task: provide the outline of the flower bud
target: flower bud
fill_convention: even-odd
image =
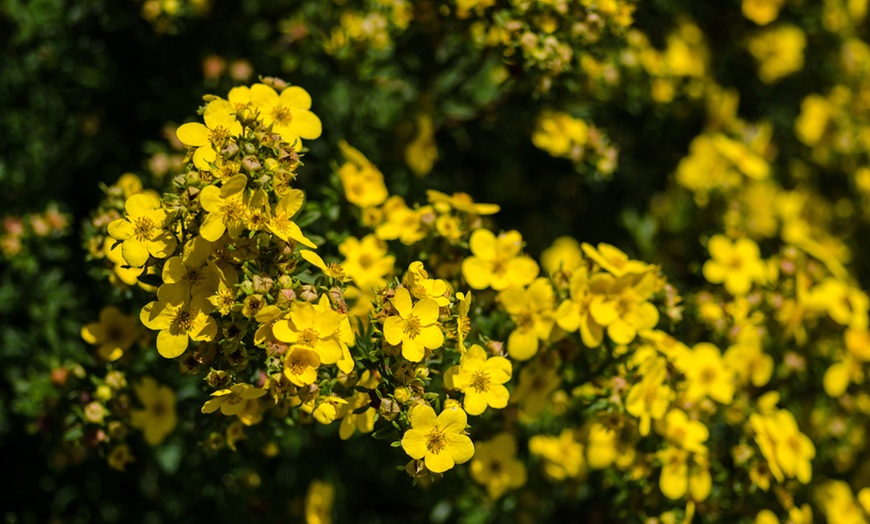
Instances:
[[[249,172],[253,173],[254,172],[259,171],[262,167],[259,161],[256,157],[252,155],[248,155],[243,158],[241,162],[242,167]]]
[[[298,296],[300,299],[306,302],[313,302],[317,301],[318,297],[317,291],[313,285],[308,284],[301,286]]]
[[[231,159],[239,153],[240,149],[238,145],[234,142],[228,142],[220,151],[221,156],[227,159]]]
[[[380,417],[388,421],[394,420],[400,411],[400,406],[396,401],[389,398],[382,398],[378,410]]]
[[[209,372],[205,379],[209,386],[215,389],[225,389],[230,386],[231,379],[230,375],[224,371],[220,370],[214,370],[214,369]]]
[[[394,395],[395,400],[402,404],[407,403],[411,398],[411,393],[410,388],[405,386],[395,388]]]

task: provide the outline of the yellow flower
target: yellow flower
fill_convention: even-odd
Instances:
[[[581,247],[585,254],[600,267],[614,276],[619,277],[629,274],[642,274],[652,270],[651,266],[642,262],[634,260],[630,260],[626,254],[614,246],[606,243],[599,243],[596,248],[587,243],[583,243]]]
[[[303,346],[298,345],[294,345],[287,350],[284,360],[284,374],[290,382],[297,386],[305,386],[314,383],[317,379],[317,370],[320,365],[321,361],[320,357],[317,352]]]
[[[519,287],[511,287],[503,291],[498,295],[498,299],[511,317],[516,327],[510,334],[507,341],[507,350],[512,358],[522,361],[532,358],[538,352],[539,340],[545,341],[549,338],[555,323],[554,318],[554,293],[549,280],[544,278],[538,278],[526,289]]]
[[[403,278],[402,283],[409,291],[413,297],[418,299],[429,298],[435,301],[439,307],[445,307],[449,305],[449,287],[446,281],[439,279],[429,279],[428,274],[421,261],[415,261],[410,264],[408,269]]]
[[[346,282],[351,279],[347,276],[346,276],[343,268],[340,264],[334,263],[327,264],[316,252],[308,250],[301,250],[300,253],[301,257],[308,262],[322,271],[324,275],[341,282]]]
[[[445,375],[445,384],[452,381],[452,388],[464,392],[463,408],[469,415],[481,415],[488,406],[497,409],[506,408],[509,398],[509,393],[504,384],[510,380],[512,372],[512,367],[510,361],[503,357],[496,356],[488,358],[484,349],[476,344],[471,346],[461,358],[459,366],[455,366],[448,370],[449,378]]]
[[[208,262],[211,251],[210,243],[201,237],[196,237],[184,246],[182,256],[175,256],[168,259],[163,268],[162,278],[164,282],[158,290],[157,294],[159,301],[176,304],[200,294],[212,295],[217,291],[222,275],[218,268]]]
[[[474,454],[474,447],[472,441],[465,433],[467,422],[467,415],[460,407],[447,407],[436,417],[434,410],[425,402],[412,408],[409,415],[411,428],[406,431],[401,442],[406,453],[414,459],[423,460],[427,469],[434,473],[442,473],[450,469],[456,464],[466,463]]]
[[[255,387],[249,384],[243,383],[233,385],[228,389],[224,389],[216,391],[211,394],[213,398],[207,401],[201,409],[202,413],[207,414],[212,413],[220,409],[221,413],[226,416],[235,416],[242,412],[246,405],[246,400],[255,399],[264,396],[267,392],[267,390]]]
[[[461,267],[463,275],[470,287],[474,289],[485,289],[489,287],[497,291],[501,291],[511,286],[525,286],[532,282],[538,274],[539,268],[536,262],[528,256],[520,255],[522,247],[522,238],[519,232],[511,231],[500,234],[497,238],[491,231],[484,229],[477,229],[472,233],[469,244],[473,256],[464,259]]]
[[[512,434],[506,433],[501,433],[487,441],[480,441],[476,443],[474,457],[470,465],[470,473],[473,480],[485,487],[491,499],[496,500],[509,490],[520,488],[527,482],[527,472],[524,463],[516,458],[516,442]]]
[[[138,283],[142,286],[138,279],[141,274],[145,271],[144,267],[131,267],[122,255],[122,243],[119,244],[114,238],[107,236],[104,241],[103,247],[103,251],[107,260],[113,264],[113,273],[110,277],[110,282],[114,285],[123,288],[123,284],[130,286],[134,285]]]
[[[815,491],[815,499],[821,511],[826,518],[826,522],[841,524],[866,524],[867,520],[864,512],[870,513],[866,500],[866,495],[862,498],[861,493],[867,493],[868,488],[864,488],[858,495],[858,501],[855,500],[852,489],[847,482],[840,480],[828,480],[817,487]],[[788,524],[812,524],[812,511],[808,509],[806,518],[801,520],[793,518],[792,512],[798,508],[794,508],[789,513],[790,520]]]
[[[287,143],[294,144],[294,148],[298,150],[301,145],[300,139],[316,139],[321,135],[322,125],[320,120],[310,109],[312,100],[309,94],[302,88],[298,86],[291,86],[284,89],[280,95],[272,87],[258,83],[250,87],[250,101],[259,111],[265,125],[272,127],[272,131],[279,134]]]
[[[748,46],[750,52],[759,64],[759,77],[763,82],[768,84],[773,83],[786,76],[804,68],[804,49],[806,45],[806,37],[804,33],[799,27],[791,25],[781,25],[774,28],[764,30],[750,38]]]
[[[90,323],[82,327],[81,334],[84,341],[90,344],[98,346],[97,352],[100,358],[109,361],[114,361],[122,357],[124,352],[129,350],[136,338],[138,323],[135,318],[124,314],[117,307],[109,306],[102,309],[99,316],[99,322]]]
[[[216,152],[225,145],[229,138],[239,136],[242,131],[241,125],[234,116],[235,109],[231,103],[222,99],[217,99],[208,104],[203,116],[206,125],[194,122],[184,124],[176,130],[176,136],[186,146],[196,148],[193,157],[194,164],[200,171],[214,171],[209,164],[216,162]]]
[[[421,219],[424,209],[413,210],[408,207],[402,197],[394,196],[385,201],[382,210],[386,220],[375,228],[375,235],[382,240],[398,240],[406,245],[412,245],[426,236],[427,232]]]
[[[531,454],[545,459],[543,465],[545,474],[550,480],[561,481],[570,478],[577,478],[586,473],[586,467],[584,456],[584,446],[576,441],[573,429],[567,428],[561,432],[560,436],[536,435],[531,438],[528,445]]]
[[[390,316],[385,320],[383,331],[386,341],[393,346],[401,345],[403,358],[413,362],[418,362],[422,360],[426,349],[437,349],[443,345],[443,334],[437,322],[439,314],[439,307],[434,300],[427,298],[421,299],[412,307],[412,302],[410,294],[406,288],[397,288],[391,302],[398,314],[394,316]]]
[[[160,204],[145,194],[136,194],[127,199],[125,204],[126,218],[118,219],[110,223],[108,227],[108,233],[114,238],[123,242],[122,247],[122,253],[124,258],[130,266],[141,267],[147,262],[149,255],[159,258],[165,258],[171,255],[175,250],[177,243],[176,237],[166,230],[173,218],[173,214],[162,208]]]
[[[417,115],[417,133],[415,137],[407,146],[405,150],[405,162],[417,176],[422,177],[426,175],[431,171],[435,161],[438,157],[438,151],[435,140],[434,133],[434,127],[431,116],[424,114]]]
[[[628,274],[617,278],[604,274],[596,284],[602,286],[604,294],[596,294],[589,303],[589,313],[596,324],[606,328],[608,336],[617,344],[625,345],[633,341],[638,332],[653,329],[659,321],[659,313],[655,306],[647,301],[655,290],[656,277],[652,272],[642,275]]]
[[[650,357],[643,362],[639,371],[643,378],[631,387],[626,398],[625,405],[627,412],[640,419],[639,432],[643,437],[649,434],[651,420],[659,420],[663,417],[674,395],[673,389],[664,384],[667,374],[667,361],[661,357]]]
[[[107,455],[107,462],[110,468],[124,472],[127,464],[136,460],[130,451],[129,445],[121,444],[112,448],[111,452]]]
[[[339,430],[340,440],[348,440],[357,430],[361,433],[369,433],[373,431],[375,418],[377,411],[371,404],[371,398],[368,392],[355,390],[349,402],[342,406],[337,416],[342,419]],[[370,390],[376,388],[379,383],[378,376],[366,369],[361,376],[356,386]],[[365,406],[369,407],[361,413],[355,413]]]
[[[310,485],[305,498],[305,524],[331,524],[332,520],[331,514],[335,496],[335,490],[333,486],[326,482],[318,480],[314,480]]]
[[[205,239],[211,242],[217,242],[225,232],[229,233],[230,238],[238,238],[244,227],[244,221],[247,211],[247,195],[245,191],[248,180],[245,174],[239,174],[225,180],[220,188],[213,185],[205,187],[200,193],[199,200],[202,207],[207,213],[200,228],[200,235]]]
[[[456,333],[457,347],[461,352],[465,352],[466,348],[464,343],[465,339],[471,328],[470,320],[468,316],[472,299],[472,295],[470,292],[466,293],[456,292],[457,308],[457,329]]]
[[[764,282],[765,271],[758,246],[752,239],[743,238],[733,242],[723,235],[715,235],[709,240],[708,248],[712,259],[705,262],[703,266],[703,274],[707,281],[714,284],[724,284],[725,289],[734,296],[741,296],[747,294],[754,283]]]
[[[702,422],[695,420],[690,420],[685,412],[677,408],[669,410],[661,424],[657,425],[657,431],[663,436],[672,444],[684,450],[694,453],[706,454],[707,450],[705,443],[709,436],[709,430]]]
[[[388,254],[387,244],[370,233],[361,239],[349,237],[339,245],[339,250],[346,259],[341,263],[345,273],[358,286],[362,289],[368,290],[381,287],[387,283],[385,277],[393,271],[396,256]]]
[[[169,358],[174,358],[181,355],[187,349],[189,340],[200,341],[212,340],[217,334],[217,323],[208,314],[214,307],[205,295],[199,295],[177,304],[171,304],[160,301],[153,301],[145,305],[140,312],[140,319],[144,325],[150,329],[160,331],[157,337],[157,348],[162,357]]]
[[[711,343],[702,342],[695,345],[692,351],[686,354],[684,358],[678,363],[678,367],[685,373],[688,384],[687,396],[690,400],[694,401],[709,397],[718,402],[726,405],[731,403],[734,395],[734,379],[732,370],[726,367],[719,349]]]
[[[712,478],[710,474],[708,461],[704,455],[692,454],[682,449],[670,447],[658,452],[657,456],[663,465],[659,483],[662,494],[668,498],[674,500],[681,498],[688,492],[691,499],[699,502],[705,500],[709,495],[712,485]]]
[[[580,268],[583,259],[580,245],[577,240],[571,237],[564,236],[558,238],[552,243],[550,247],[544,250],[541,255],[541,264],[544,270],[551,276],[561,272],[563,274],[570,275]]]
[[[278,340],[313,350],[319,357],[319,363],[328,364],[335,364],[342,356],[342,351],[340,339],[341,315],[330,309],[315,308],[313,304],[302,302],[295,302],[291,308],[287,318],[275,322],[272,328],[273,333]]]
[[[304,199],[304,194],[301,190],[295,189],[289,189],[280,199],[272,212],[267,224],[268,229],[284,241],[288,243],[293,240],[313,249],[317,247],[311,240],[305,237],[298,225],[292,221],[292,217],[301,209]]]
[[[583,146],[587,143],[589,129],[585,121],[573,117],[566,113],[560,112],[544,111],[539,116],[536,127],[532,135],[532,141],[536,147],[545,151],[555,157],[567,157],[579,159],[582,154]]]
[[[390,196],[384,183],[383,174],[359,151],[351,146],[346,141],[340,140],[339,145],[346,161],[339,169],[338,174],[345,192],[345,196],[350,203],[362,208],[368,208],[382,204]]]
[[[732,370],[736,379],[743,384],[748,382],[757,387],[763,387],[770,381],[774,368],[774,362],[772,357],[764,352],[760,340],[756,341],[745,341],[739,342],[729,347],[724,354],[724,361],[728,369]]]
[[[778,410],[772,413],[764,415],[757,413],[750,415],[750,425],[755,434],[755,441],[767,462],[768,467],[771,473],[779,482],[783,482],[785,477],[793,477],[805,484],[809,482],[812,476],[811,461],[815,456],[815,448],[811,440],[799,430],[793,415],[788,410]]]
[[[495,204],[479,203],[475,203],[471,197],[466,193],[459,192],[449,195],[429,188],[426,192],[428,201],[440,212],[448,212],[451,208],[463,213],[482,216],[487,215],[491,215],[499,212],[500,206]]]
[[[145,377],[134,386],[134,390],[144,409],[135,409],[131,411],[131,426],[143,431],[146,442],[150,445],[155,446],[161,444],[165,439],[175,428],[177,424],[177,417],[175,408],[176,398],[172,389],[165,385],[158,385],[155,380],[150,377]]]
[[[604,294],[607,282],[603,274],[597,274],[590,280],[587,269],[580,266],[571,276],[569,282],[569,288],[570,298],[560,304],[555,314],[556,321],[560,328],[568,332],[574,332],[579,330],[583,344],[590,348],[597,347],[602,343],[604,328],[596,322],[590,313],[589,308],[596,295]]]
[[[796,119],[794,124],[796,137],[803,143],[809,146],[813,146],[819,142],[822,138],[834,113],[834,107],[828,99],[822,96],[815,94],[810,94],[801,101],[801,113]]]
[[[519,382],[511,397],[511,402],[520,405],[522,416],[533,419],[543,411],[546,406],[549,395],[558,388],[562,381],[557,370],[549,366],[545,367],[538,364],[533,364],[523,368],[520,373]]]
[[[349,403],[344,399],[333,395],[318,397],[316,401],[317,404],[312,414],[317,422],[324,425],[330,424],[338,417],[339,411],[338,405],[344,406]]]
[[[744,17],[762,26],[768,24],[776,19],[785,0],[742,0],[742,10]]]

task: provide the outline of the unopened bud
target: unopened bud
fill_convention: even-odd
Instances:
[[[400,407],[398,403],[394,400],[389,398],[383,398],[380,404],[378,409],[379,415],[383,418],[388,421],[394,420],[400,411]]]
[[[248,155],[243,158],[241,162],[242,167],[246,170],[250,172],[255,172],[261,170],[262,166],[257,158],[252,155]]]
[[[239,153],[240,149],[238,145],[233,142],[229,142],[222,148],[220,153],[222,157],[227,159],[231,159]]]
[[[309,284],[306,284],[301,287],[298,295],[300,299],[306,302],[314,302],[318,299],[318,295],[315,287]]]
[[[231,379],[230,375],[224,371],[220,370],[211,370],[207,376],[206,381],[209,385],[211,387],[215,389],[226,389],[230,385]]]

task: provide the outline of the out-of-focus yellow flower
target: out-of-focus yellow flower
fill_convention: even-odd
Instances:
[[[429,173],[438,157],[438,151],[434,134],[434,126],[430,115],[421,114],[417,116],[417,133],[415,137],[408,145],[405,150],[405,162],[418,177],[423,177]]]
[[[584,458],[584,446],[575,439],[574,431],[566,427],[559,436],[535,435],[530,439],[528,444],[530,453],[543,459],[544,474],[553,481],[560,481],[571,478],[578,478],[586,473],[586,464]]]
[[[780,25],[761,32],[750,38],[748,45],[749,51],[757,61],[759,66],[759,77],[765,83],[773,83],[788,75],[803,69],[804,63],[804,49],[806,45],[806,37],[803,31],[798,27],[790,25]]]
[[[708,282],[716,284],[723,284],[726,290],[733,295],[740,296],[747,294],[754,283],[758,283],[764,281],[765,269],[761,260],[758,245],[750,239],[739,239],[733,242],[723,235],[715,235],[709,240],[708,249],[712,258],[703,264],[703,273]]]
[[[514,436],[508,433],[501,433],[487,441],[478,441],[475,446],[475,453],[470,466],[471,477],[476,482],[486,487],[487,492],[491,499],[496,500],[510,490],[519,488],[526,484],[527,472],[524,463],[516,458],[516,442]]]
[[[332,520],[332,508],[335,496],[335,488],[330,484],[320,480],[314,480],[310,485],[305,498],[305,514],[306,524],[331,524]]]
[[[143,431],[146,442],[153,446],[160,445],[175,428],[177,424],[177,417],[175,408],[176,398],[175,394],[171,388],[165,385],[158,385],[156,381],[150,377],[145,377],[133,387],[139,401],[143,405],[143,409],[135,409],[131,411],[131,426]]]
[[[742,0],[742,10],[744,17],[762,26],[768,24],[776,19],[783,5],[785,0]]]
[[[587,142],[589,130],[585,121],[573,117],[566,113],[560,112],[544,111],[539,117],[536,127],[532,135],[532,141],[536,147],[545,151],[555,157],[568,157],[573,159],[581,157],[583,148]]]
[[[337,171],[345,191],[345,195],[349,202],[361,208],[366,208],[379,205],[386,201],[389,195],[385,185],[383,175],[377,167],[371,162],[358,150],[349,145],[345,140],[339,141],[339,146],[346,161]]]
[[[543,278],[538,278],[527,288],[516,286],[510,287],[498,294],[498,299],[513,320],[515,327],[509,336],[507,342],[507,348],[511,357],[517,360],[527,360],[531,358],[537,353],[540,341],[545,341],[549,338],[555,323],[554,314],[555,297],[550,280]]]
[[[99,316],[99,322],[90,323],[82,327],[81,336],[87,343],[98,346],[97,352],[102,359],[109,361],[114,361],[122,357],[124,352],[129,350],[136,338],[138,323],[134,317],[123,314],[119,309],[112,305],[102,309]]]

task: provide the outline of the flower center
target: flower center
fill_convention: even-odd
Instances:
[[[191,314],[189,310],[185,309],[180,309],[176,314],[173,323],[176,327],[178,331],[185,334],[189,332],[192,328],[193,319]]]
[[[312,348],[313,348],[319,339],[319,333],[315,330],[311,328],[305,328],[297,340],[297,344]]]
[[[135,229],[135,233],[134,234],[137,240],[142,241],[146,241],[150,239],[152,235],[152,232],[155,227],[154,223],[151,218],[142,216],[137,218],[134,225]]]
[[[492,271],[493,274],[500,276],[504,275],[507,269],[507,261],[503,259],[499,258],[493,262]]]
[[[242,396],[237,393],[233,392],[227,395],[226,396],[226,403],[230,405],[236,405],[242,402],[243,400]]]
[[[530,312],[526,311],[519,314],[516,318],[515,322],[518,328],[530,328],[534,323],[534,315]]]
[[[738,271],[742,269],[744,265],[742,258],[736,256],[729,259],[727,267],[733,270]]]
[[[276,122],[282,125],[289,125],[292,121],[293,117],[291,112],[289,109],[279,105],[273,108],[272,116]]]
[[[485,370],[479,370],[473,373],[470,383],[472,388],[478,392],[482,393],[487,391],[490,387],[490,378],[488,374]]]
[[[374,262],[374,258],[370,254],[366,253],[359,257],[359,264],[362,268],[367,269],[372,266]]]
[[[150,405],[150,410],[153,417],[158,418],[165,416],[169,412],[167,405],[161,400],[159,400]]]
[[[344,275],[344,271],[341,265],[337,263],[328,263],[326,271],[327,275],[337,280],[343,279]]]
[[[221,211],[228,221],[233,220],[239,220],[243,218],[244,214],[244,207],[240,201],[234,199],[223,202],[225,203],[221,207]]]
[[[421,325],[420,321],[418,317],[414,315],[409,315],[409,317],[405,320],[403,328],[403,333],[407,335],[412,339],[416,337],[420,334],[421,330]]]
[[[702,369],[699,375],[699,381],[705,384],[711,384],[716,380],[717,376],[717,370],[711,366],[707,366]]]
[[[230,134],[229,129],[219,125],[213,129],[210,134],[210,141],[214,144],[220,144],[228,138]]]
[[[305,361],[298,355],[291,355],[289,365],[288,363],[287,368],[292,375],[298,376],[305,372],[307,365]]]
[[[187,267],[187,271],[183,278],[184,280],[188,282],[191,288],[196,287],[205,278],[202,273],[201,268],[195,268]]]
[[[429,452],[437,455],[446,447],[446,436],[443,431],[439,430],[437,427],[432,429],[426,437],[427,441],[426,445]]]

